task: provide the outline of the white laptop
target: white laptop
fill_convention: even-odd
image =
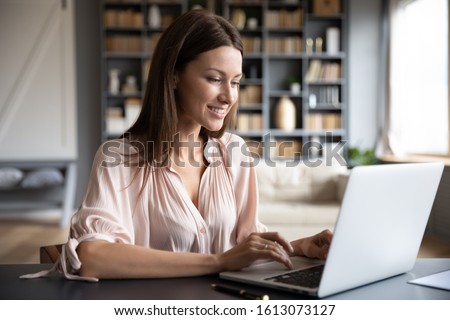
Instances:
[[[442,174],[444,166],[442,163],[415,163],[413,164],[390,164],[355,167],[351,172],[334,231],[333,238],[326,261],[293,257],[294,270],[288,270],[282,265],[276,262],[269,262],[254,265],[239,271],[221,272],[220,277],[224,279],[253,284],[319,297],[324,297],[409,271],[413,268],[419,249]]]

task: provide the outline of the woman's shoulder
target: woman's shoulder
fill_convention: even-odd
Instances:
[[[129,140],[125,138],[118,138],[105,141],[98,148],[95,157],[95,162],[102,165],[102,167],[114,167],[124,163],[124,161],[128,158],[138,154],[137,150]]]

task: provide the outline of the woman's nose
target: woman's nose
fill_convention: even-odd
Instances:
[[[235,98],[233,89],[230,84],[225,84],[227,85],[224,85],[221,92],[219,96],[219,100],[220,102],[225,104],[232,105],[234,102]]]

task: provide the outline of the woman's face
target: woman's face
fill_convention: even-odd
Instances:
[[[230,46],[223,46],[212,50],[204,52],[195,59],[187,64],[183,70],[177,74],[176,87],[177,102],[180,106],[181,112],[179,119],[179,123],[180,129],[196,130],[201,126],[210,131],[217,131],[222,128],[224,119],[238,99],[239,83],[242,76],[242,57],[240,51]]]

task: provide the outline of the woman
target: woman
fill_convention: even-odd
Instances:
[[[194,276],[240,269],[260,259],[272,259],[292,268],[289,256],[295,254],[325,259],[331,238],[329,231],[290,243],[277,233],[269,232],[257,220],[258,193],[255,171],[242,139],[224,131],[233,125],[237,106],[239,83],[242,76],[242,44],[237,30],[226,19],[204,11],[192,10],[179,17],[163,34],[154,53],[142,110],[136,122],[121,139],[106,142],[97,152],[84,201],[72,220],[70,238],[63,251],[60,261],[61,269],[67,277],[96,281],[101,278],[148,278]]]

